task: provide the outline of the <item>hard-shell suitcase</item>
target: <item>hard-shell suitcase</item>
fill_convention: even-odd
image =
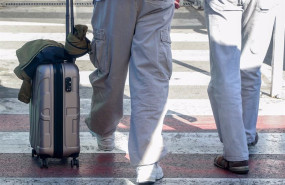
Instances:
[[[71,166],[75,165],[79,167],[79,163],[77,159],[80,151],[79,128],[80,112],[79,84],[79,72],[77,66],[72,63],[57,63],[51,64],[40,65],[37,69],[32,82],[33,86],[32,96],[30,106],[30,141],[32,149],[32,156],[36,155],[41,158],[41,167],[48,167],[47,160],[50,157],[55,158],[72,157]]]
[[[38,66],[35,74],[32,80],[32,96],[30,104],[30,143],[32,148],[32,156],[38,156],[41,160],[41,167],[48,167],[47,158],[61,158],[72,157],[71,166],[79,166],[79,162],[77,158],[80,152],[79,126],[80,118],[80,108],[79,85],[79,71],[76,65],[71,62],[75,62],[75,60],[63,63],[57,63],[58,61],[52,64],[47,64]],[[69,32],[71,23],[71,30],[73,31],[74,24],[73,7],[73,0],[66,0],[66,38]],[[69,17],[69,11],[71,11],[71,17]]]

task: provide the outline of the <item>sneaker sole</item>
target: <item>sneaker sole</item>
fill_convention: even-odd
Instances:
[[[139,185],[146,185],[153,184],[158,181],[162,179],[163,179],[164,176],[158,179],[155,179],[155,181],[147,181],[136,183]]]

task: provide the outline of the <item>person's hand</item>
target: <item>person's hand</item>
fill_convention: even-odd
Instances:
[[[175,7],[176,9],[180,8],[179,2],[181,1],[179,0],[175,0]]]

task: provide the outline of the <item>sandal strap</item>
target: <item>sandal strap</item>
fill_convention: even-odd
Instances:
[[[229,167],[229,161],[228,161],[222,156],[217,156],[215,160],[216,164],[217,164],[223,168],[226,169],[230,168]]]

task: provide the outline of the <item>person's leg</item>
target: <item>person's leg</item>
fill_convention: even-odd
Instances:
[[[103,0],[94,4],[94,10],[92,20],[92,24],[94,37],[92,43],[92,52],[90,56],[90,59],[97,69],[89,77],[93,88],[93,92],[91,110],[89,117],[86,120],[87,126],[94,132],[102,137],[107,136],[115,132],[116,127],[123,115],[123,97],[125,81],[127,73],[131,47],[135,24],[136,14],[134,0],[122,0],[118,1],[108,0]]]
[[[242,114],[241,86],[240,73],[240,60],[241,38],[241,29],[242,7],[238,5],[238,0],[205,0],[205,14],[208,29],[210,50],[211,80],[208,89],[208,93],[220,138],[224,145],[224,158],[229,161],[241,161],[248,160],[248,151],[246,137],[243,123]]]
[[[260,93],[261,79],[261,75],[260,68],[263,62],[269,46],[271,38],[274,25],[275,13],[276,13],[275,6],[276,8],[275,1],[259,0],[252,0],[249,2],[244,4],[245,9],[243,15],[243,21],[242,42],[241,65],[241,76],[243,111],[243,120],[248,144],[255,142],[256,132],[256,126],[258,114]]]
[[[170,40],[170,25],[174,11],[174,4],[173,0],[158,1],[148,0],[143,0],[139,1],[135,1],[138,3],[138,11],[139,13],[132,45],[130,65],[129,71],[130,79],[131,107],[132,109],[129,142],[129,152],[131,164],[136,166],[141,165],[149,165],[158,162],[166,153],[161,132],[164,118],[166,111],[166,104],[168,95],[169,81],[172,70],[172,62]]]

